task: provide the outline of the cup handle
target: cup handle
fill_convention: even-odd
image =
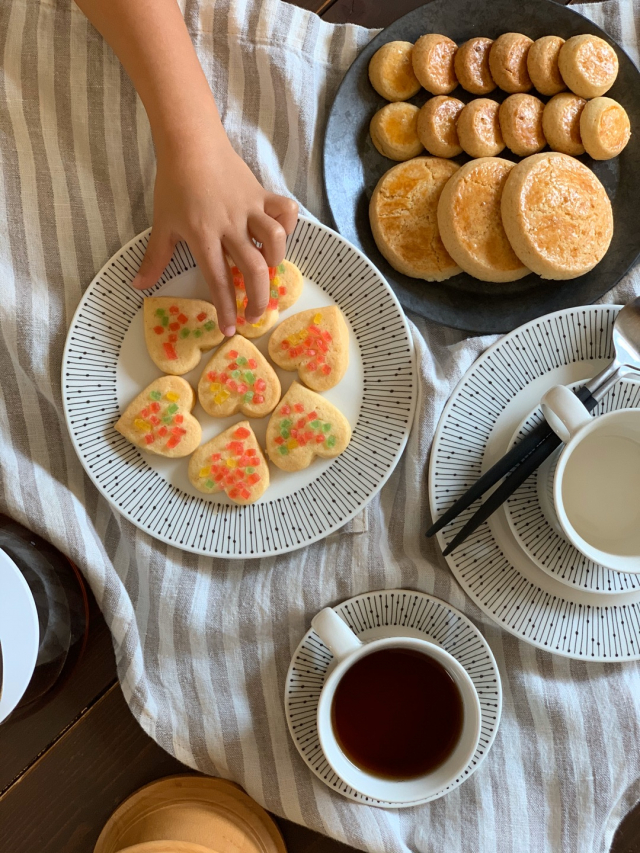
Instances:
[[[324,644],[329,648],[338,662],[361,647],[362,643],[339,615],[330,607],[326,607],[312,619],[311,626],[320,637]]]
[[[585,425],[591,422],[591,417],[583,404],[573,392],[565,386],[559,385],[552,388],[542,397],[541,404],[542,411],[548,424],[564,443],[569,442],[578,431]]]

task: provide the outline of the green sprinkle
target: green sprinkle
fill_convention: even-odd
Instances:
[[[285,446],[287,445],[281,445],[279,448],[279,453],[282,455],[288,455],[289,451],[289,449]]]
[[[164,317],[165,315],[165,310],[161,308],[157,308],[159,309],[156,309],[155,314],[157,317]]]
[[[288,429],[283,427],[280,430],[280,434],[282,438],[286,440],[290,437],[290,433]]]
[[[241,371],[237,369],[231,372],[231,374],[232,378],[236,379],[240,379],[241,377]]]
[[[244,379],[247,383],[251,385],[255,382],[256,378],[254,374],[250,371],[246,371],[244,374]]]
[[[188,338],[190,334],[190,330],[187,328],[182,328],[180,332],[180,337],[183,339]]]
[[[162,419],[163,423],[167,425],[171,425],[173,421],[173,417],[169,415],[167,416],[163,416]]]
[[[163,327],[168,327],[169,323],[169,318],[166,316],[164,316],[161,322]]]
[[[278,273],[283,274],[285,271],[285,267],[284,263],[281,263],[277,268]]]
[[[207,331],[213,331],[215,328],[215,322],[214,322],[210,320],[204,324],[203,328]]]
[[[334,447],[336,440],[335,436],[331,435],[329,436],[328,436],[325,442],[325,447],[330,448]]]
[[[168,414],[174,415],[172,414],[174,414],[178,411],[179,407],[176,403],[172,403],[168,406],[167,410]]]
[[[252,402],[254,396],[254,392],[253,391],[249,391],[245,393],[244,398],[244,402],[248,403]]]
[[[322,431],[325,433],[327,433],[331,431],[331,424],[329,423],[324,423],[322,426]]]
[[[273,298],[277,298],[279,294],[278,295],[278,290],[274,288],[272,288],[270,292],[271,297]]]
[[[313,420],[310,424],[311,428],[316,429],[320,428],[321,426],[321,421],[317,419]]]
[[[293,424],[292,420],[288,419],[283,419],[280,423],[280,428],[282,429],[286,429],[290,428]]]
[[[195,329],[193,332],[194,337],[197,338],[201,337],[202,336],[202,332],[201,329]]]
[[[157,390],[154,390],[150,392],[150,398],[153,400],[157,401],[161,400],[162,396],[161,392]]]
[[[240,366],[244,366],[248,363],[246,357],[242,356],[238,356],[236,360],[236,363]]]
[[[214,483],[211,479],[207,479],[204,484],[206,488],[210,488],[208,489],[214,488]]]
[[[248,467],[245,469],[247,474],[252,474],[255,472],[255,468],[253,467]]]

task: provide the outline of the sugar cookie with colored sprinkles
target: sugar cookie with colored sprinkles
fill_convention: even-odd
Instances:
[[[178,297],[147,297],[144,301],[144,318],[145,340],[149,354],[158,368],[164,372],[174,375],[183,375],[198,366],[203,352],[212,349],[225,338],[218,325],[216,310],[212,304],[203,300]]]
[[[175,376],[163,376],[153,382],[146,388],[131,402],[115,425],[117,431],[136,446],[155,454],[171,458],[183,457],[192,453],[201,442],[201,425],[191,413],[195,404],[196,397],[192,388],[186,380]]]
[[[266,310],[257,323],[249,324],[245,318],[245,310],[248,303],[243,275],[237,267],[233,266],[231,270],[235,292],[237,312],[236,327],[237,332],[245,337],[250,339],[259,337],[271,329],[279,319],[280,312],[289,308],[297,301],[302,292],[303,282],[302,275],[297,267],[285,259],[279,266],[269,268],[269,275],[270,295],[268,305]]]
[[[351,436],[351,427],[345,416],[322,396],[294,381],[272,414],[267,428],[266,443],[267,455],[276,466],[286,471],[298,471],[308,467],[316,456],[322,458],[333,458],[341,454],[348,446]]]
[[[337,385],[344,375],[348,366],[349,358],[349,335],[346,323],[339,308],[334,305],[300,312],[285,320],[274,330],[269,341],[269,355],[276,365],[286,370],[297,370],[300,380],[310,388],[316,391],[325,391]]]
[[[204,368],[198,387],[198,396],[200,404],[207,413],[214,417],[227,417],[241,411],[244,416],[260,418],[270,413],[275,407],[281,395],[281,387],[278,377],[269,363],[252,342],[236,334],[219,347]]]
[[[244,505],[252,503],[259,499],[269,485],[269,476],[268,465],[256,438],[248,421],[242,421],[232,426],[197,449],[190,460],[188,470],[189,479],[196,489],[206,494],[214,494],[223,490],[230,499],[239,504]]]

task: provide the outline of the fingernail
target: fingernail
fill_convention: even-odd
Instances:
[[[235,326],[228,326],[222,329],[224,335],[228,337],[230,337],[234,335],[236,330]]]

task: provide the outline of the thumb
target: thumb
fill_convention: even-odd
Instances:
[[[132,286],[137,289],[146,289],[152,287],[161,276],[165,268],[170,261],[174,251],[175,243],[168,232],[161,232],[156,225],[152,229],[146,251],[137,274],[132,282]]]

